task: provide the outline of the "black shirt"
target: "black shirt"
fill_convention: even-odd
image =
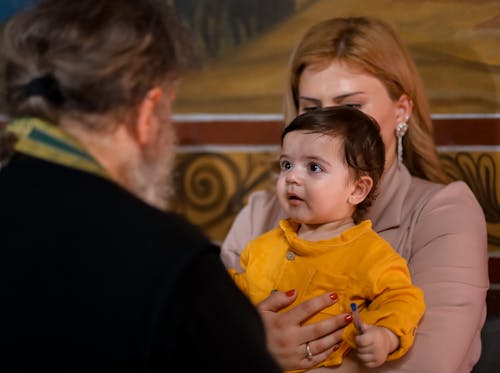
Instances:
[[[18,153],[0,173],[0,370],[12,372],[32,372],[42,370],[53,372],[164,372],[179,369],[193,371],[199,369],[223,372],[278,372],[282,371],[267,352],[262,322],[255,308],[237,288],[221,263],[218,250],[198,229],[179,216],[162,212],[144,203],[109,180]]]

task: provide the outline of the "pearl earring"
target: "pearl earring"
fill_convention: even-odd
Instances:
[[[408,124],[405,122],[399,122],[396,127],[396,131],[395,129],[397,139],[398,141],[397,148],[397,152],[399,164],[403,164],[403,142],[402,144],[403,137],[406,133],[408,129]]]

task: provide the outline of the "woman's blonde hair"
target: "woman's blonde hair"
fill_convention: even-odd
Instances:
[[[413,102],[413,110],[408,122],[409,128],[403,140],[404,154],[404,163],[412,175],[436,182],[447,182],[448,178],[442,170],[434,139],[434,133],[427,96],[415,65],[406,47],[392,28],[381,20],[369,17],[331,18],[315,25],[307,31],[291,56],[288,73],[289,79],[284,99],[285,120],[288,124],[298,113],[298,88],[301,75],[306,67],[315,64],[322,64],[326,66],[334,60],[375,77],[385,86],[391,99],[397,100],[405,93]]]

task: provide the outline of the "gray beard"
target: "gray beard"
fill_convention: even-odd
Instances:
[[[141,199],[147,203],[161,210],[166,211],[169,206],[169,201],[174,191],[172,175],[175,157],[175,147],[177,140],[173,128],[169,124],[164,126],[159,136],[159,141],[155,145],[156,149],[151,148],[144,152],[143,156],[139,164],[134,167],[130,167],[127,176],[131,191]]]

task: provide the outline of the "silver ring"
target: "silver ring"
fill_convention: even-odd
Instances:
[[[309,342],[308,343],[307,341],[306,346],[307,359],[312,360],[313,358],[313,354],[311,352]]]

